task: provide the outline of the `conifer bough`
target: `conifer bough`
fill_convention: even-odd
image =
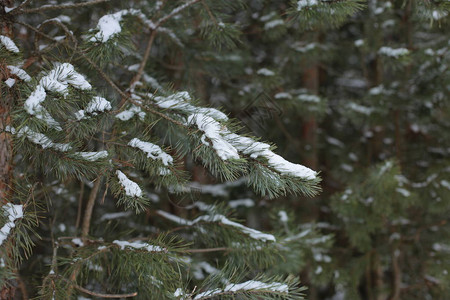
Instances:
[[[2,140],[14,149],[15,160],[9,162],[10,181],[2,209],[0,284],[5,297],[36,295],[44,299],[64,299],[78,295],[112,298],[135,296],[141,299],[201,299],[235,297],[246,299],[274,298],[301,299],[303,290],[295,276],[268,272],[271,266],[290,252],[289,243],[303,237],[293,232],[291,238],[277,238],[278,233],[269,234],[242,224],[231,216],[230,208],[254,206],[253,199],[237,199],[225,206],[214,198],[209,200],[208,209],[198,216],[196,194],[192,192],[191,172],[195,163],[223,182],[212,189],[239,187],[244,180],[256,193],[267,199],[290,194],[313,196],[319,192],[319,173],[300,164],[292,163],[275,153],[274,147],[242,132],[237,122],[218,109],[204,106],[192,99],[196,89],[180,82],[172,51],[198,51],[198,55],[232,46],[239,38],[238,22],[226,17],[227,13],[244,7],[240,1],[130,1],[130,8],[118,9],[115,2],[102,0],[77,2],[53,1],[41,6],[33,1],[25,0],[14,6],[14,1],[0,1],[2,28],[0,43],[1,92],[9,107],[2,123]],[[358,1],[321,2],[317,1],[297,1],[287,10],[289,19],[313,11],[336,24],[360,8]],[[270,79],[276,73],[261,67],[256,73]],[[269,31],[285,23],[280,19],[263,27]],[[200,39],[199,50],[189,49],[189,41]],[[283,224],[287,225],[289,219],[286,213],[279,215]],[[396,56],[404,54],[398,50],[383,53]],[[218,34],[213,37],[202,31],[206,28]],[[136,211],[137,215],[121,214],[122,210]],[[178,91],[179,85],[194,92]],[[30,279],[42,281],[31,287]],[[336,8],[333,17],[326,10]],[[37,254],[33,252],[34,245],[39,245]],[[163,69],[167,76],[160,76]]]

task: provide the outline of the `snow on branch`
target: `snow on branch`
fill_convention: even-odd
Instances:
[[[80,156],[84,159],[90,161],[95,161],[108,157],[108,153],[105,149],[104,151],[94,152],[76,152],[74,153]]]
[[[65,152],[71,149],[72,147],[68,144],[59,143],[55,143],[48,138],[48,137],[41,133],[33,131],[29,127],[25,126],[24,125],[17,133],[18,136],[25,136],[32,142],[38,145],[39,145],[44,149],[48,148],[52,148],[59,151]]]
[[[262,142],[257,142],[253,139],[249,137],[245,137],[231,132],[223,125],[212,118],[201,113],[188,116],[188,124],[195,124],[204,134],[202,137],[202,143],[209,146],[206,137],[210,140],[214,149],[222,160],[233,159],[239,159],[238,151],[247,155],[254,159],[261,157],[267,159],[268,165],[281,174],[297,177],[310,180],[315,179],[317,174],[316,172],[302,165],[289,162],[279,155],[276,154],[270,150],[270,145]]]
[[[21,205],[15,205],[11,203],[8,203],[2,207],[3,209],[3,214],[7,217],[8,221],[6,223],[0,230],[0,245],[4,244],[3,243],[7,238],[10,232],[15,226],[15,221],[23,217],[23,206]]]
[[[85,114],[87,113],[95,116],[99,113],[107,111],[111,111],[112,107],[110,102],[104,98],[97,96],[95,96],[88,104],[84,110],[79,110],[79,111],[75,113],[77,120],[81,120],[81,119],[85,118]]]
[[[116,174],[120,183],[124,189],[127,196],[134,197],[141,197],[142,195],[142,191],[140,187],[134,182],[127,178],[127,176],[122,172],[118,170],[117,169]]]
[[[218,155],[222,160],[235,159],[239,159],[239,155],[237,149],[226,140],[224,134],[226,134],[223,129],[223,125],[218,122],[213,118],[200,113],[196,114],[193,114],[188,117],[188,124],[195,124],[198,128],[200,130],[204,132],[202,136],[201,140],[204,145],[210,146],[209,142],[205,139],[208,138],[212,142],[212,146]]]
[[[22,69],[15,66],[7,66],[11,73],[15,75],[22,80],[23,80],[27,82],[31,81],[31,77]]]
[[[192,226],[200,222],[208,222],[221,223],[221,224],[237,228],[243,233],[251,237],[251,238],[265,242],[270,241],[276,242],[276,238],[273,235],[260,232],[260,231],[247,227],[239,223],[230,220],[221,214],[209,215],[200,216],[193,220],[192,221],[184,219],[166,212],[165,211],[157,210],[158,214],[165,218],[170,220],[181,225],[185,225]]]
[[[236,293],[246,291],[270,292],[283,293],[289,293],[289,288],[287,284],[276,282],[270,283],[266,283],[259,281],[254,280],[250,280],[245,282],[236,284],[231,283],[227,285],[224,289],[214,289],[199,293],[195,296],[194,300],[199,300],[208,297],[208,298],[219,294],[230,293]],[[182,294],[179,292],[180,296]]]
[[[167,168],[169,165],[173,165],[173,157],[163,151],[159,146],[149,142],[145,142],[137,138],[133,138],[128,144],[129,146],[137,148],[146,153],[147,157],[147,158],[151,158],[154,160],[160,160]],[[163,169],[159,171],[162,176],[163,175],[170,173],[170,169]]]
[[[152,99],[155,103],[155,104],[161,108],[168,109],[174,109],[182,111],[182,112],[191,114],[194,113],[199,113],[213,118],[216,120],[226,121],[229,119],[225,114],[218,110],[213,108],[197,107],[189,103],[192,100],[188,92],[182,91],[166,97],[158,96]]]
[[[58,65],[45,76],[41,79],[35,89],[26,100],[24,104],[25,110],[31,115],[33,115],[40,119],[44,120],[49,126],[57,130],[61,131],[62,129],[59,125],[50,115],[42,105],[42,103],[46,98],[46,91],[56,92],[62,94],[66,97],[68,94],[69,85],[80,90],[89,90],[93,87],[86,80],[84,76],[75,71],[73,66],[68,63],[64,63]]]
[[[92,37],[91,37],[89,41],[94,42],[100,42],[104,43],[118,34],[122,31],[122,27],[121,27],[120,23],[123,19],[123,17],[130,14],[133,15],[139,14],[140,12],[139,10],[131,9],[122,10],[112,14],[105,15],[99,19],[96,29],[99,31]]]
[[[301,0],[297,2],[297,10],[300,11],[304,9],[304,8],[308,8],[313,6],[317,6],[319,3],[319,1],[317,0]]]
[[[116,114],[116,116],[115,117],[122,121],[127,121],[134,117],[134,115],[136,115],[137,114],[141,121],[142,120],[145,118],[146,113],[142,111],[143,110],[139,107],[134,105],[131,105],[131,106],[129,109],[121,111],[120,113]]]
[[[15,44],[9,37],[2,35],[0,35],[0,44],[2,44],[6,49],[7,50],[14,53],[19,53],[19,49]]]
[[[138,241],[136,242],[130,242],[126,241],[114,240],[113,243],[119,246],[121,250],[128,248],[134,249],[143,250],[150,252],[167,252],[167,249],[163,248],[159,246],[151,245],[150,244]]]
[[[390,47],[383,46],[385,47],[381,47],[378,51],[379,54],[384,55],[390,57],[396,58],[396,59],[400,57],[405,56],[409,54],[409,50],[405,48],[399,48],[395,49]]]

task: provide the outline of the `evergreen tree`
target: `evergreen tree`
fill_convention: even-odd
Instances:
[[[214,0],[140,1],[25,1],[0,0],[1,139],[0,146],[0,196],[3,204],[0,219],[0,298],[84,299],[90,298],[187,299],[312,299],[446,299],[449,289],[450,247],[448,217],[450,185],[448,131],[448,1],[315,1],[236,1]]]
[[[311,251],[307,244],[329,244],[330,237],[321,237],[313,229],[306,240],[303,233],[288,225],[289,216],[284,210],[271,217],[275,224],[259,226],[271,230],[271,235],[244,225],[233,217],[233,209],[255,205],[252,199],[230,199],[231,195],[244,195],[250,189],[265,200],[260,204],[270,206],[268,200],[288,194],[314,197],[320,190],[318,173],[303,165],[289,162],[276,153],[275,146],[260,141],[223,112],[204,103],[210,82],[229,81],[234,71],[243,76],[243,66],[234,65],[234,55],[251,43],[240,38],[244,29],[251,25],[251,9],[243,2],[198,0],[182,1],[130,1],[125,3],[103,0],[70,2],[54,0],[44,4],[28,0],[18,2],[2,0],[0,6],[2,25],[0,47],[2,109],[0,162],[2,210],[0,283],[2,298],[37,296],[44,299],[67,299],[80,295],[104,298],[179,299],[239,298],[246,299],[276,298],[285,299],[302,299],[302,291],[291,263]],[[310,25],[304,21],[338,24],[361,7],[358,1],[335,2],[299,1],[284,5],[286,21],[302,28]],[[261,68],[252,77],[262,84],[273,85],[272,70]],[[273,268],[281,259],[287,266]],[[265,28],[270,39],[271,25]]]
[[[274,2],[253,9],[255,24],[249,32],[261,34],[256,38],[250,35],[255,46],[255,63],[272,71],[272,77],[266,70],[260,73],[264,83],[252,82],[241,86],[236,95],[249,95],[258,88],[274,98],[275,105],[284,113],[278,114],[273,110],[273,119],[262,126],[254,126],[262,136],[276,142],[286,158],[294,158],[300,155],[305,164],[323,173],[323,193],[312,201],[300,201],[294,196],[284,197],[278,201],[289,208],[306,233],[312,226],[327,234],[334,234],[334,244],[328,247],[310,247],[314,255],[302,260],[302,281],[309,283],[308,299],[447,299],[449,286],[448,233],[448,142],[448,21],[449,7],[447,1],[369,1],[365,9],[349,18],[336,31],[332,28],[335,24],[324,19],[302,18],[296,22],[279,22],[285,15],[282,4]],[[302,11],[312,15],[319,14],[318,8]],[[221,102],[227,107],[229,100]]]

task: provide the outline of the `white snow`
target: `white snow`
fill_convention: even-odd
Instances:
[[[205,277],[203,273],[203,269],[206,273],[211,274],[216,274],[220,272],[219,270],[208,263],[203,261],[195,264],[194,264],[193,268],[193,272],[192,272],[195,279],[199,280],[203,280]]]
[[[259,75],[268,76],[274,76],[275,74],[274,72],[266,68],[262,68],[256,71],[258,72],[255,72]]]
[[[15,221],[18,219],[23,218],[23,205],[15,205],[11,203],[7,203],[2,207],[3,211],[3,214],[7,217],[7,221],[0,230],[0,245],[4,244],[3,243],[7,238],[10,233],[10,232],[15,226]]]
[[[85,113],[88,113],[94,115],[94,116],[101,112],[103,112],[108,111],[112,109],[111,103],[107,100],[104,98],[97,96],[95,96],[87,105],[85,109],[84,110],[80,110],[74,114],[78,121],[79,120],[83,119],[85,117]]]
[[[99,19],[96,29],[99,31],[92,37],[90,39],[91,42],[100,42],[105,43],[111,38],[120,33],[122,30],[120,23],[125,15],[132,14],[138,14],[139,12],[138,10],[131,9],[127,10],[122,10],[117,12],[113,14],[109,14],[104,16]]]
[[[174,293],[173,295],[175,296],[173,297],[177,297],[181,299],[185,299],[185,297],[183,297],[187,294],[182,290],[184,289],[178,288],[177,289]]]
[[[289,289],[288,285],[286,284],[276,282],[270,283],[264,283],[259,281],[251,280],[250,280],[243,283],[237,284],[230,284],[225,287],[224,291],[227,292],[235,292],[245,290],[266,290],[276,292],[288,293]]]
[[[42,86],[38,85],[36,88],[30,95],[27,99],[24,104],[25,109],[29,114],[34,115],[43,110],[42,109],[41,103],[45,100],[46,94],[45,90]]]
[[[446,180],[441,180],[440,183],[440,185],[450,190],[450,182]]]
[[[184,9],[189,6],[196,2],[196,0],[192,0],[190,1],[185,3],[173,9],[168,15],[173,15],[177,14]]]
[[[161,210],[157,210],[157,213],[161,216],[165,218],[181,225],[192,225],[191,221],[187,220],[172,214],[166,212]]]
[[[331,257],[320,252],[319,251],[318,253],[316,248],[313,248],[313,256],[315,261],[320,262],[330,263],[332,261]]]
[[[94,99],[93,100],[89,102],[85,110],[88,113],[101,112],[108,111],[112,109],[111,103],[107,100],[104,98],[97,96],[92,98]]]
[[[159,246],[151,245],[147,243],[139,241],[137,242],[130,242],[126,241],[114,240],[113,243],[117,245],[123,250],[127,248],[141,249],[150,252],[167,252],[167,249],[163,248]]]
[[[297,2],[297,10],[300,11],[304,9],[305,7],[309,7],[314,6],[319,4],[318,0],[301,0]]]
[[[383,55],[395,58],[398,58],[405,55],[409,54],[409,50],[405,48],[398,48],[396,49],[389,47],[384,46],[379,49],[378,53]]]
[[[105,150],[97,152],[76,152],[74,153],[82,157],[83,159],[91,161],[95,161],[108,157],[108,152]]]
[[[5,6],[4,9],[5,13],[8,13],[16,8],[17,7],[10,7],[12,8],[8,7]]]
[[[31,77],[22,69],[18,67],[14,66],[7,66],[11,73],[15,75],[21,79],[27,82],[31,81]]]
[[[18,48],[13,41],[9,37],[2,35],[0,35],[0,43],[9,51],[15,53],[19,53],[19,49]]]
[[[225,160],[230,159],[239,159],[239,155],[236,149],[229,142],[224,139],[223,132],[223,126],[213,118],[203,114],[199,113],[200,114],[193,114],[188,117],[187,123],[190,124],[195,123],[200,130],[204,132],[202,139],[203,144],[209,146],[209,143],[205,139],[206,136],[212,143],[215,150],[221,159]]]
[[[32,130],[29,127],[25,126],[18,131],[18,136],[22,136],[24,135],[32,142],[41,146],[42,146],[43,149],[50,148],[64,152],[69,150],[72,148],[69,144],[55,143],[51,141],[48,137],[41,133],[36,132]]]
[[[309,43],[305,45],[304,43],[294,43],[292,46],[292,48],[296,51],[301,53],[305,53],[315,49],[315,48],[321,46],[316,43]]]
[[[284,223],[288,222],[288,216],[286,212],[287,211],[281,210],[278,213],[279,218],[280,216],[280,221]]]
[[[123,187],[127,196],[134,197],[141,197],[142,195],[142,191],[138,185],[134,182],[128,179],[126,175],[120,171],[118,170],[117,169],[116,174],[118,177],[120,183]]]
[[[281,92],[274,95],[275,100],[276,99],[292,99],[292,95],[289,93],[285,92]]]
[[[273,20],[269,22],[265,23],[264,28],[266,30],[268,30],[284,24],[284,21],[281,19],[275,19],[277,20]]]
[[[85,246],[84,245],[83,241],[79,238],[74,238],[73,240],[72,238],[72,243],[73,243],[78,246],[81,247]]]
[[[133,116],[137,114],[140,119],[143,120],[145,117],[146,113],[142,111],[140,107],[134,105],[130,105],[132,106],[127,110],[124,110],[116,115],[115,117],[121,120],[122,121],[126,121],[130,120]]]
[[[298,95],[297,98],[302,101],[315,103],[319,103],[321,99],[317,96],[316,95],[300,94],[302,95]]]
[[[229,206],[234,209],[240,206],[249,207],[253,207],[255,204],[253,200],[248,198],[244,199],[242,199],[232,200],[228,202],[228,206]]]
[[[271,12],[268,14],[260,17],[260,21],[265,22],[269,21],[271,19],[277,15],[273,10],[272,12]]]
[[[333,137],[328,136],[327,138],[326,136],[326,140],[329,144],[342,148],[345,146],[344,143],[337,139]]]
[[[215,295],[219,294],[223,292],[221,289],[215,289],[213,290],[209,290],[204,292],[198,293],[194,299],[195,300],[197,300],[206,297],[210,298]]]
[[[101,216],[100,221],[111,220],[117,219],[120,218],[129,217],[131,214],[131,212],[127,211],[126,212],[108,213]]]
[[[364,44],[364,40],[360,39],[354,41],[354,45],[357,47],[360,47]]]
[[[222,160],[233,159],[239,159],[238,151],[242,152],[255,159],[261,156],[267,159],[269,166],[273,168],[281,174],[308,179],[316,179],[316,172],[302,165],[289,162],[282,157],[269,150],[271,146],[265,143],[257,142],[251,138],[238,135],[230,132],[221,124],[212,118],[202,114],[194,114],[190,116],[189,115],[187,123],[190,124],[195,123],[200,130],[204,132],[202,139],[203,144],[209,146],[209,143],[205,140],[206,137],[212,141],[213,147],[216,152]]]
[[[351,165],[344,163],[343,162],[340,166],[341,169],[345,171],[350,173],[353,172],[354,169],[353,168]]]
[[[56,122],[42,105],[46,97],[46,90],[63,94],[65,98],[68,93],[68,89],[69,85],[81,90],[91,90],[91,86],[82,75],[75,71],[73,66],[68,63],[64,63],[58,65],[45,76],[41,79],[35,89],[26,100],[24,104],[25,110],[31,115],[43,120],[51,127],[61,131],[62,129],[57,122]]]
[[[5,84],[9,87],[11,88],[15,83],[15,79],[11,78],[7,78],[9,79],[5,80]]]
[[[302,238],[306,236],[310,233],[311,233],[311,229],[307,229],[295,235],[290,236],[284,239],[285,242],[288,242],[297,240]]]
[[[445,252],[450,253],[450,245],[438,243],[434,243],[432,246],[432,249],[437,252]]]
[[[159,159],[165,166],[168,166],[173,164],[173,157],[166,153],[157,145],[149,142],[145,142],[137,138],[133,138],[128,144],[129,146],[137,148],[146,153],[148,158],[151,158],[155,160]]]
[[[307,179],[315,179],[317,173],[314,171],[302,165],[292,163],[286,160],[282,157],[269,150],[270,145],[261,142],[257,142],[250,138],[237,135],[229,133],[227,137],[230,141],[237,149],[245,154],[250,155],[251,158],[256,158],[261,156],[267,159],[269,166],[273,168],[281,174],[286,175]]]
[[[257,240],[266,241],[273,241],[275,242],[276,240],[274,236],[270,234],[266,234],[238,223],[232,221],[228,219],[224,216],[219,214],[211,216],[201,216],[192,221],[193,223],[194,224],[201,221],[208,221],[219,222],[225,225],[235,227],[239,229],[244,233],[248,235],[252,238]]]
[[[432,15],[433,19],[435,20],[439,20],[447,16],[448,14],[448,12],[444,10],[439,11],[437,10],[433,10]],[[6,11],[6,6],[5,9]]]
[[[57,17],[55,18],[58,19],[61,23],[65,23],[70,24],[71,22],[71,17],[70,17],[66,15],[60,15]]]
[[[168,219],[181,225],[186,225],[191,226],[196,224],[200,222],[218,222],[230,226],[238,228],[240,231],[254,239],[264,241],[277,241],[273,235],[260,232],[260,231],[250,228],[236,222],[230,220],[224,216],[220,214],[210,215],[206,215],[200,216],[193,220],[192,221],[184,219],[166,212],[164,211],[158,210],[158,214]]]
[[[409,191],[403,188],[396,188],[396,191],[405,197],[408,197],[412,194]]]
[[[165,97],[159,96],[153,98],[155,104],[162,108],[169,109],[177,109],[182,111],[186,113],[197,113],[206,115],[216,120],[220,120],[225,121],[229,119],[225,114],[218,110],[213,108],[197,107],[190,104],[191,98],[188,92],[182,91],[183,92],[178,92],[169,96]]]
[[[49,91],[61,93],[67,95],[69,85],[81,90],[90,90],[92,87],[86,79],[80,73],[76,72],[72,64],[67,63],[63,63],[58,65],[53,69],[45,76],[40,80],[39,85],[43,87]]]
[[[373,112],[373,108],[357,104],[358,103],[350,102],[347,107],[354,111],[365,115],[369,115]]]

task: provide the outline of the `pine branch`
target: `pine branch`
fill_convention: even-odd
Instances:
[[[54,10],[67,9],[78,8],[85,7],[98,4],[101,3],[108,2],[111,0],[96,0],[87,2],[58,5],[44,5],[40,7],[36,8],[28,9],[22,9],[29,1],[30,0],[26,0],[20,5],[15,9],[10,12],[13,15],[15,15],[27,13],[37,13],[50,10]]]
[[[191,1],[184,4],[172,10],[172,12],[158,20],[156,24],[155,25],[155,29],[157,28],[174,16],[181,12],[182,11],[188,8],[194,4],[201,1],[202,0],[191,0]]]
[[[106,294],[90,291],[82,287],[77,285],[73,285],[74,288],[84,293],[88,294],[92,296],[104,298],[128,298],[137,296],[138,294],[137,292],[125,294]]]
[[[174,9],[172,12],[158,20],[151,29],[153,30],[151,34],[144,53],[144,56],[141,62],[138,70],[136,76],[131,80],[130,87],[134,85],[137,82],[139,82],[143,74],[146,65],[149,58],[152,46],[157,33],[157,30],[160,26],[171,18],[187,8],[202,0],[192,0],[192,1]],[[119,105],[119,110],[125,103],[127,98],[122,98],[122,99]]]
[[[145,50],[144,56],[141,62],[138,70],[136,75],[132,80],[130,83],[130,87],[134,85],[137,82],[139,82],[143,74],[144,69],[149,58],[152,46],[157,33],[157,30],[153,30],[151,34]],[[119,110],[126,102],[127,98],[122,98],[122,99],[119,105],[118,104]]]

